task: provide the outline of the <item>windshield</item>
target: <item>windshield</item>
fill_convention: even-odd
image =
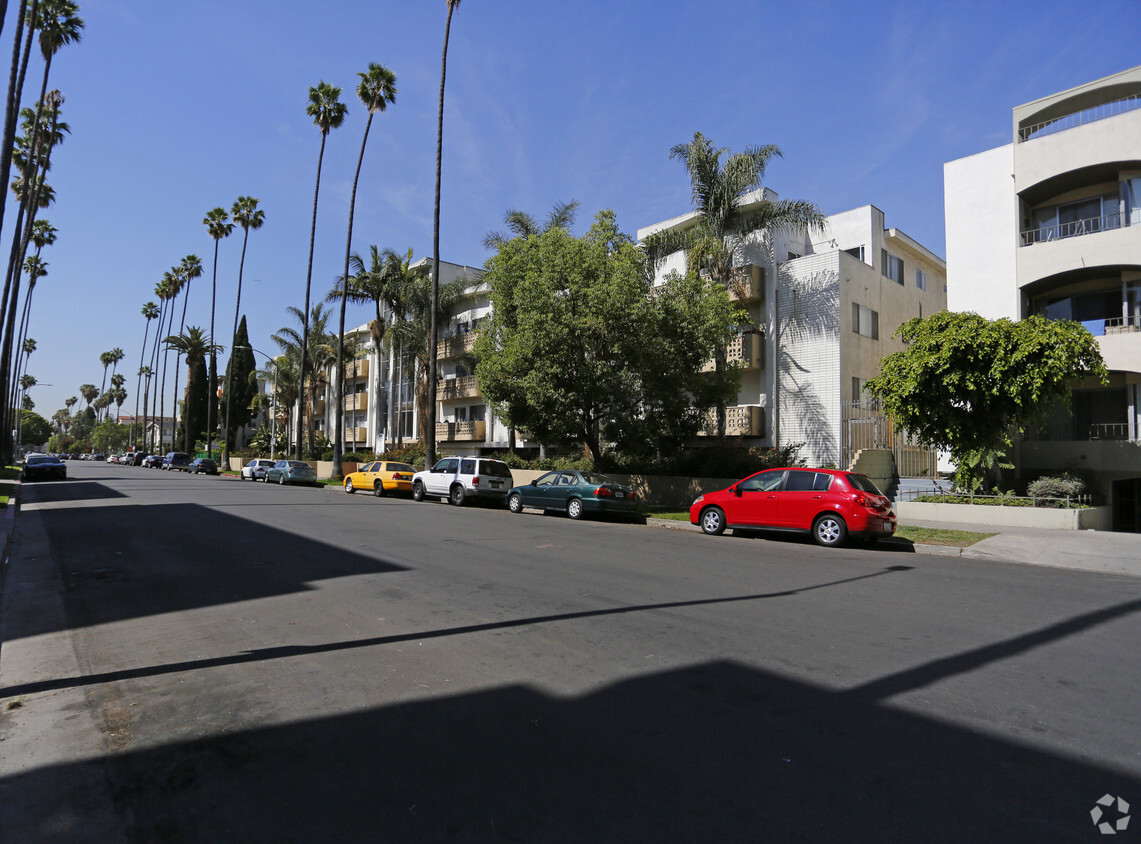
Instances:
[[[60,463],[59,459],[55,457],[45,456],[28,457],[26,462],[30,465],[47,464],[55,464]]]

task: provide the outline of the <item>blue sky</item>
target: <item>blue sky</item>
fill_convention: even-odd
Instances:
[[[721,147],[776,143],[785,155],[770,165],[765,183],[783,197],[815,201],[827,214],[871,204],[884,210],[887,223],[944,255],[943,163],[1010,142],[1012,106],[1138,65],[1141,4],[1135,0],[856,4],[815,0],[794,3],[579,0],[571,3],[465,0],[453,15],[446,103],[441,258],[480,267],[489,255],[480,242],[511,207],[543,216],[557,200],[579,200],[579,234],[599,209],[612,208],[625,232],[689,211],[689,183],[668,149],[701,131]],[[37,412],[49,417],[83,383],[101,384],[100,353],[121,346],[130,396],[122,409],[131,412],[145,322],[139,312],[164,272],[191,253],[201,256],[207,273],[191,289],[187,323],[208,326],[213,244],[201,222],[205,212],[245,194],[260,198],[267,222],[249,238],[241,303],[255,348],[275,353],[270,335],[289,322],[286,307],[303,303],[319,133],[305,113],[308,89],[323,80],[342,87],[350,116],[328,139],[322,180],[313,275],[314,297],[324,297],[343,266],[349,194],[366,115],[354,93],[358,73],[377,61],[397,74],[398,100],[374,120],[358,192],[353,249],[365,254],[371,244],[431,257],[436,114],[445,5],[444,0],[275,0],[175,3],[150,0],[83,1],[84,40],[56,54],[49,84],[66,95],[63,113],[73,132],[52,158],[57,204],[43,213],[59,230],[58,242],[43,253],[50,273],[38,283],[30,333],[39,343],[28,370],[42,384],[32,390]],[[216,336],[228,345],[241,245],[240,230],[220,245]],[[26,103],[38,92],[42,63],[29,69]],[[10,50],[13,2],[0,44]],[[350,309],[349,326],[367,320],[364,308]]]

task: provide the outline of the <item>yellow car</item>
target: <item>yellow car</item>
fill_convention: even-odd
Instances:
[[[344,492],[351,494],[358,490],[371,490],[376,497],[383,496],[390,492],[397,491],[411,494],[412,477],[415,472],[413,467],[405,463],[389,461],[378,461],[364,465],[357,471],[346,476],[344,482]]]

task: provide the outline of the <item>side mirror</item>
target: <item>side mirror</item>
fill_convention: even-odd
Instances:
[[[537,481],[536,480],[532,480],[529,485],[530,486],[535,486],[537,485]]]
[[[739,485],[735,485],[733,488],[734,495],[737,497],[741,497],[742,493]]]

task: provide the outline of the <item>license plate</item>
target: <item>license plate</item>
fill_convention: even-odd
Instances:
[[[502,488],[502,482],[498,482],[494,481],[489,485],[493,488],[497,489]]]
[[[889,532],[893,531],[893,524],[889,521],[883,521],[883,530]]]
[[[619,499],[625,498],[625,493],[620,491],[619,491],[615,493],[615,497]]]

